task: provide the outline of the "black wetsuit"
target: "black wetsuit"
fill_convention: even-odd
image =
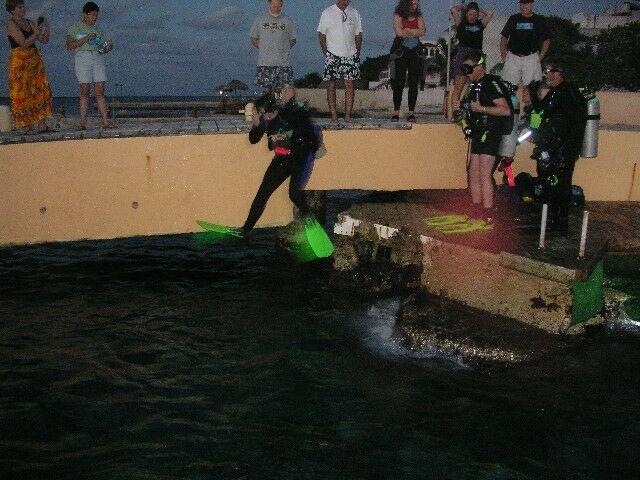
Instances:
[[[509,130],[509,117],[495,116],[480,112],[471,112],[471,126],[472,130],[471,141],[471,153],[478,154],[497,156],[502,138]],[[477,82],[471,83],[468,95],[466,97],[469,102],[479,101],[482,107],[494,107],[494,101],[500,98],[505,98],[509,104],[509,94],[501,80],[495,76],[486,74]]]
[[[303,216],[307,211],[301,185],[304,174],[306,161],[310,152],[317,150],[318,142],[312,123],[306,109],[291,101],[278,110],[277,116],[266,124],[261,122],[260,126],[254,126],[249,133],[249,139],[252,144],[258,143],[266,132],[269,138],[268,147],[271,151],[279,147],[290,151],[289,154],[276,154],[267,169],[262,182],[255,196],[245,223],[241,230],[243,234],[250,232],[264,211],[267,201],[275,191],[287,178],[291,177],[289,188],[289,197]],[[279,134],[287,137],[286,141],[274,141],[272,137]]]
[[[546,199],[548,203],[552,220],[560,231],[566,231],[571,198],[572,180],[573,171],[581,150],[587,118],[587,106],[586,99],[578,89],[564,80],[560,85],[551,88],[543,99],[533,103],[534,110],[543,111],[543,120],[533,141],[537,145],[532,158],[536,159],[538,177],[546,183]]]

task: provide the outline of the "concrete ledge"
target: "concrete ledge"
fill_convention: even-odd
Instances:
[[[525,257],[505,252],[500,252],[500,266],[526,274],[533,275],[560,283],[570,285],[575,282],[584,277],[582,270],[576,270],[535,260]]]

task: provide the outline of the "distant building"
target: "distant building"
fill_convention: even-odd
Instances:
[[[615,27],[627,25],[634,22],[640,21],[640,17],[636,14],[640,11],[640,3],[628,1],[620,4],[606,11],[602,14],[598,14],[578,13],[572,17],[572,21],[578,25],[582,33],[588,36],[596,36],[604,30]]]
[[[369,90],[377,90],[390,88],[390,71],[388,67],[381,70],[378,76],[378,80],[369,82]],[[441,46],[436,42],[420,38],[421,41],[426,49],[426,60],[427,62],[433,59],[436,55],[439,52],[444,55]],[[425,85],[435,87],[440,85],[441,75],[438,73],[427,72],[425,79]]]

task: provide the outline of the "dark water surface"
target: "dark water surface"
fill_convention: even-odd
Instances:
[[[247,243],[230,246],[198,246],[189,235],[41,246],[0,250],[0,478],[77,479],[628,479],[640,477],[640,345],[636,340],[594,335],[555,358],[537,364],[486,373],[475,372],[452,361],[406,350],[391,335],[397,299],[373,301],[331,280],[329,268],[294,266],[273,254],[274,232],[261,231]]]

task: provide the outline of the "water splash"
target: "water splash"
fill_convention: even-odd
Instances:
[[[371,306],[365,314],[358,318],[356,327],[361,330],[361,337],[366,347],[382,357],[390,359],[415,361],[420,364],[426,361],[431,363],[436,362],[444,364],[451,368],[469,368],[460,358],[434,347],[422,349],[409,348],[395,330],[396,321],[401,305],[401,300],[396,298],[382,301]]]
[[[640,336],[640,321],[634,319],[626,309],[633,311],[635,305],[634,298],[630,303],[629,299],[625,302],[620,301],[615,303],[607,309],[605,316],[605,323],[608,334],[619,335],[627,335]]]

